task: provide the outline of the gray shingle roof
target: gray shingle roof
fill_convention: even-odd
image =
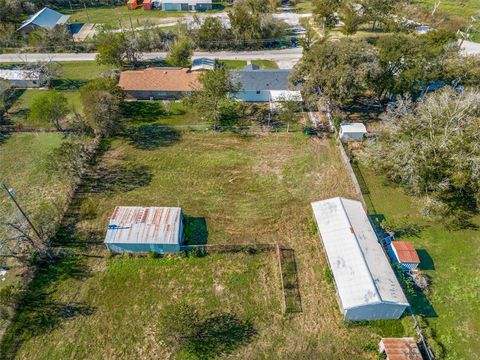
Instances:
[[[265,69],[261,70],[250,70],[232,71],[232,78],[235,83],[240,83],[242,91],[276,90],[289,90],[290,88],[288,79],[291,72],[289,69]]]

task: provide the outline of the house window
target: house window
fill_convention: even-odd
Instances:
[[[260,94],[261,92],[262,91],[258,90],[257,89],[256,94]]]

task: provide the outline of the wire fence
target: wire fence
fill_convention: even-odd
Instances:
[[[302,306],[297,269],[295,252],[292,248],[285,247],[277,243],[275,244],[216,244],[188,245],[182,246],[181,250],[189,252],[193,252],[198,256],[205,256],[209,254],[222,253],[237,253],[242,252],[250,254],[254,254],[260,252],[275,252],[278,260],[282,297],[282,314],[289,314],[302,312]]]

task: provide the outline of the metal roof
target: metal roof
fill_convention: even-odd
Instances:
[[[394,249],[398,259],[402,263],[415,263],[420,264],[420,259],[412,243],[405,241],[391,241],[391,245]]]
[[[290,69],[274,69],[248,70],[244,69],[244,70],[231,72],[233,81],[240,83],[242,92],[243,91],[278,90],[290,90],[289,81]]]
[[[384,350],[386,355],[389,360],[422,360],[423,358],[416,342],[414,338],[410,337],[404,338],[384,338],[380,341],[383,343]]]
[[[0,69],[0,78],[7,80],[20,80],[33,81],[37,81],[39,80],[41,75],[40,71],[36,70],[32,70],[10,69]]]
[[[343,132],[350,133],[359,133],[366,134],[367,132],[367,130],[364,124],[362,123],[343,123],[345,124],[341,124],[340,126]]]
[[[339,197],[311,203],[324,247],[335,281],[342,306],[346,309],[372,304],[384,303],[408,305],[408,302],[378,240],[361,202]]]
[[[182,213],[181,208],[175,207],[141,207],[117,206],[112,214],[105,239],[104,243],[126,243],[130,244],[134,243],[143,244],[179,244],[181,237],[179,233],[182,219]]]
[[[193,59],[192,64],[191,71],[202,70],[214,70],[215,68],[215,60],[209,58],[201,57],[203,58],[199,58]]]
[[[34,25],[49,29],[53,29],[57,25],[61,25],[66,23],[70,16],[71,15],[64,15],[56,11],[46,7],[29,17],[26,21],[25,20],[22,24],[17,30],[17,31],[22,29],[29,25]]]

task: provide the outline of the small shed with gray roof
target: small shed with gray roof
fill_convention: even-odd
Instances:
[[[110,219],[107,232],[104,243],[109,250],[113,252],[148,253],[146,252],[165,253],[169,253],[178,252],[183,242],[183,217],[181,208],[175,207],[149,207],[117,206],[114,211]]]
[[[292,99],[301,101],[301,95],[299,89],[294,87],[289,84],[290,69],[260,69],[257,65],[252,64],[246,66],[243,70],[231,72],[233,82],[240,85],[240,89],[235,96],[239,100],[247,102],[260,102],[281,101],[281,99],[288,100]]]
[[[311,203],[318,228],[319,233],[333,276],[339,302],[345,321],[377,320],[384,319],[398,319],[409,305],[401,287],[370,222],[361,202],[338,197]]]

